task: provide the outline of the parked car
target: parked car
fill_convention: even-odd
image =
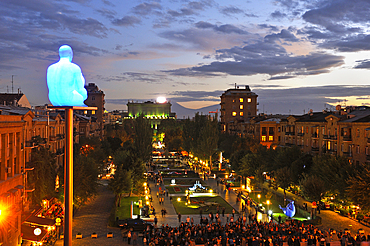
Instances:
[[[146,226],[148,226],[152,227],[152,223],[145,221],[141,219],[126,219],[122,220],[118,220],[118,226],[122,229],[129,229],[135,231],[142,231],[148,227]]]

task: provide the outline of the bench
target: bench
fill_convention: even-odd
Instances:
[[[91,238],[97,238],[97,233],[92,233],[91,236]]]
[[[113,238],[113,233],[112,232],[108,232],[107,234],[107,238]]]
[[[82,234],[81,233],[77,233],[76,235],[76,239],[82,239]]]

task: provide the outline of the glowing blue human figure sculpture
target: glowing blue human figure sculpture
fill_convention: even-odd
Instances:
[[[87,92],[84,87],[85,83],[85,80],[81,71],[80,67],[76,64],[72,63],[73,54],[71,46],[64,45],[59,48],[59,52],[60,60],[56,63],[49,66],[47,70],[47,82],[49,93],[49,99],[53,106],[86,106],[84,103],[87,97]]]
[[[287,204],[286,208],[284,208],[279,205],[279,207],[287,217],[292,218],[295,214],[296,212],[294,204],[294,201],[292,201],[288,204]]]

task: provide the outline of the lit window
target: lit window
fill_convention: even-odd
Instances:
[[[239,98],[239,101],[242,102],[244,101],[243,98]]]
[[[262,142],[265,142],[266,140],[266,136],[262,136]]]
[[[240,109],[242,110],[243,109],[243,105],[240,105]]]
[[[269,141],[273,141],[273,136],[269,136]]]
[[[232,112],[232,116],[236,116],[238,114],[235,112],[236,111]]]
[[[249,103],[252,101],[251,98],[248,98],[247,101]]]
[[[240,116],[243,116],[243,112],[240,112]]]

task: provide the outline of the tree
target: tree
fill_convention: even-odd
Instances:
[[[209,159],[209,163],[211,171],[212,169],[212,155],[217,151],[218,143],[218,128],[217,115],[212,119],[208,119],[205,124],[202,128],[200,134],[199,142],[198,146],[201,153],[204,157],[208,157]]]
[[[135,152],[134,152],[137,156],[137,157],[142,159],[144,162],[149,161],[152,151],[152,145],[153,133],[149,120],[147,119],[141,114],[134,121],[134,146]]]
[[[311,173],[310,174],[318,177],[323,180],[328,190],[339,195],[343,200],[345,197],[346,191],[348,184],[346,182],[355,168],[351,165],[347,159],[343,157],[333,156],[329,154],[322,155],[313,157],[313,165],[311,169]]]
[[[284,200],[286,200],[286,189],[288,189],[292,183],[292,176],[291,171],[289,167],[284,167],[275,171],[275,181],[279,187],[283,189],[284,193]]]
[[[88,199],[96,194],[98,185],[97,181],[98,173],[98,165],[97,161],[93,157],[89,156],[82,155],[75,152],[74,156],[73,175],[73,188],[74,206],[78,207],[85,203]]]
[[[314,176],[310,176],[304,175],[300,182],[300,186],[304,196],[307,199],[315,201],[320,201],[327,191],[324,181],[323,181],[318,177]]]
[[[350,176],[347,182],[348,184],[346,191],[347,196],[351,199],[353,203],[360,206],[362,210],[370,210],[370,172],[369,168],[365,166],[361,166],[359,169],[355,171],[355,174]]]
[[[109,188],[114,192],[115,196],[116,206],[119,207],[121,202],[121,198],[123,193],[127,193],[131,194],[132,188],[132,181],[131,170],[128,170],[124,169],[122,164],[118,164],[120,165],[116,165],[117,167],[116,171],[113,177],[114,178],[110,180],[109,184]]]
[[[43,147],[39,148],[34,150],[32,154],[31,161],[28,167],[26,168],[30,168],[34,167],[33,171],[29,173],[28,179],[29,187],[32,186],[36,189],[31,195],[33,204],[40,204],[43,198],[56,195],[55,188],[55,183],[58,169],[57,171],[55,156],[50,150]]]

